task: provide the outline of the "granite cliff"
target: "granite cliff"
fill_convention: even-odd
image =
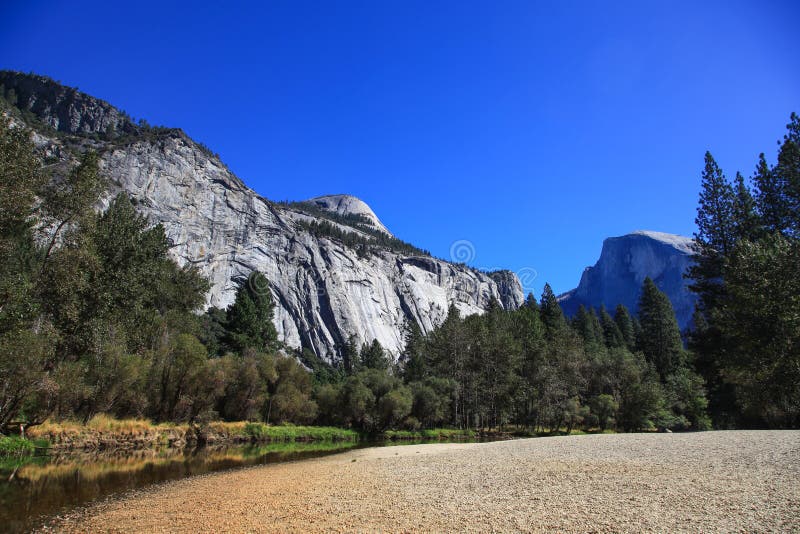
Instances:
[[[415,322],[426,332],[444,320],[449,306],[454,305],[463,315],[481,313],[494,298],[507,308],[519,307],[524,298],[518,278],[511,272],[484,273],[433,257],[395,239],[365,202],[348,195],[323,196],[297,203],[282,204],[269,201],[248,188],[215,154],[177,129],[155,128],[133,122],[130,117],[107,103],[43,77],[6,71],[0,72],[0,94],[10,115],[34,131],[35,141],[49,161],[62,162],[73,160],[81,150],[94,149],[100,154],[101,169],[111,182],[105,202],[119,191],[127,191],[153,223],[162,223],[173,244],[171,252],[178,263],[195,265],[212,283],[206,305],[224,307],[231,303],[236,281],[257,269],[267,276],[276,305],[275,324],[281,339],[292,348],[306,347],[328,361],[335,359],[342,345],[353,335],[359,344],[376,339],[395,355],[403,348],[405,324]]]
[[[624,236],[609,238],[604,241],[600,258],[594,266],[585,269],[577,288],[558,296],[566,315],[573,315],[580,305],[598,307],[603,304],[611,310],[621,302],[633,312],[637,310],[643,280],[649,276],[671,300],[680,326],[684,329],[690,322],[696,300],[696,296],[688,290],[688,282],[683,276],[687,269],[692,263],[692,238],[652,231],[638,231]]]

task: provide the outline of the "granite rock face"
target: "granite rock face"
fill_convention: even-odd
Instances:
[[[384,247],[372,247],[369,254],[358,253],[335,238],[316,235],[307,228],[317,218],[297,206],[272,203],[252,191],[215,156],[178,130],[148,130],[126,122],[128,117],[103,102],[38,77],[0,72],[0,80],[8,91],[10,78],[16,88],[31,88],[23,106],[39,119],[27,125],[36,131],[35,140],[48,154],[69,154],[68,148],[89,146],[100,153],[101,168],[112,184],[104,203],[119,191],[126,191],[136,200],[138,209],[153,222],[162,224],[173,243],[171,254],[181,265],[192,264],[212,282],[206,305],[225,308],[233,300],[236,281],[257,270],[266,274],[276,305],[275,322],[280,338],[292,348],[307,347],[329,362],[337,358],[341,346],[353,335],[359,344],[376,339],[396,356],[403,347],[405,325],[412,320],[427,332],[443,321],[451,304],[464,315],[482,313],[494,298],[510,309],[523,303],[522,285],[513,273],[486,274],[428,256],[406,256]],[[342,215],[357,214],[373,220],[376,229],[389,233],[371,209],[359,199],[344,194],[311,199],[316,206]],[[346,229],[367,239],[371,236],[353,227]],[[101,134],[87,141],[86,132]],[[115,138],[125,129],[133,133]]]
[[[340,215],[353,215],[358,216],[364,219],[366,224],[376,229],[389,235],[393,234],[386,228],[373,211],[366,203],[356,197],[349,195],[340,194],[338,195],[329,195],[317,197],[305,201],[305,203],[313,205],[326,211]]]
[[[128,116],[106,102],[89,96],[73,88],[64,86],[44,77],[33,75],[23,75],[10,71],[0,71],[0,83],[5,89],[5,97],[10,99],[20,109],[31,113],[56,131],[75,134],[108,134],[115,135],[135,132],[137,128]]]
[[[692,238],[652,231],[638,231],[624,236],[609,238],[604,241],[600,258],[594,266],[585,269],[577,288],[559,296],[559,301],[567,315],[573,315],[580,305],[598,307],[603,304],[611,311],[621,302],[634,313],[637,309],[642,285],[645,278],[649,276],[661,290],[665,292],[672,302],[681,329],[689,325],[697,297],[688,289],[689,281],[682,277],[692,262]]]

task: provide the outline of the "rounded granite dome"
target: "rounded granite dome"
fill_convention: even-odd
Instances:
[[[364,217],[369,220],[376,229],[391,235],[391,232],[384,226],[368,204],[355,196],[342,194],[328,195],[316,197],[305,201],[327,211],[341,215],[359,215]]]

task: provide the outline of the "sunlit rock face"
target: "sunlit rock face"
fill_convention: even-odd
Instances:
[[[585,269],[577,288],[558,297],[566,314],[573,315],[580,305],[598,307],[604,304],[612,313],[617,304],[622,303],[633,312],[637,311],[642,284],[648,275],[671,300],[680,326],[684,328],[689,325],[697,297],[688,289],[689,282],[683,276],[692,262],[692,239],[678,235],[648,231],[638,231],[624,236],[609,238],[604,241],[600,258],[594,266]]]
[[[363,217],[374,229],[381,231],[389,235],[393,234],[386,228],[373,211],[367,204],[358,198],[350,195],[339,194],[337,195],[327,195],[313,198],[306,201],[305,202],[335,214],[342,215],[355,215]]]
[[[219,158],[177,129],[154,132],[136,125],[109,104],[65,88],[47,79],[0,72],[0,83],[29,87],[23,108],[37,115],[35,121],[22,117],[35,132],[36,143],[51,157],[71,158],[66,147],[98,150],[102,171],[110,180],[110,190],[104,202],[122,190],[133,196],[139,210],[153,222],[162,224],[173,244],[171,254],[181,265],[192,264],[213,284],[207,298],[207,306],[225,307],[232,303],[236,281],[258,269],[268,278],[276,309],[274,321],[281,339],[292,348],[307,347],[332,362],[345,342],[353,335],[358,344],[376,339],[396,356],[404,346],[404,330],[409,322],[416,322],[425,333],[443,321],[451,304],[463,315],[482,313],[494,298],[507,308],[517,308],[523,301],[522,288],[515,274],[509,272],[483,273],[428,256],[405,256],[380,247],[365,255],[333,238],[316,236],[307,230],[307,223],[318,219],[297,208],[273,203],[256,194],[226,168]],[[357,214],[369,219],[376,230],[389,233],[367,204],[349,195],[329,195],[307,201],[338,215]],[[369,239],[370,235],[340,222],[335,225]],[[28,105],[33,101],[49,105]]]

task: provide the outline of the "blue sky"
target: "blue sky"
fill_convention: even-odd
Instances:
[[[151,123],[180,127],[212,148],[249,186],[270,199],[302,199],[327,193],[348,193],[364,198],[397,236],[446,258],[454,241],[467,239],[475,246],[474,267],[537,270],[538,278],[528,285],[538,293],[546,280],[560,293],[577,285],[583,268],[597,261],[603,238],[647,229],[692,235],[703,152],[710,150],[730,176],[738,169],[749,175],[761,150],[772,160],[790,112],[800,110],[799,2],[536,2],[296,1],[198,4],[139,1],[134,9],[115,2],[37,2],[33,0],[0,6],[0,67],[44,74],[102,98]]]

